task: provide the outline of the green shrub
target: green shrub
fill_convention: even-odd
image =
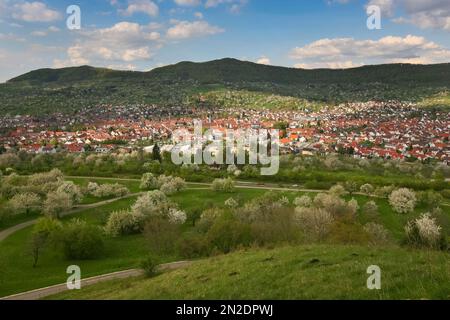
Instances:
[[[252,242],[250,225],[240,222],[233,218],[223,218],[217,220],[210,229],[207,234],[207,238],[212,248],[218,250],[223,253],[228,253],[232,251],[240,246],[249,246]]]
[[[103,238],[101,230],[95,226],[89,225],[84,221],[78,219],[74,219],[67,224],[61,231],[58,239],[62,247],[64,255],[68,259],[78,259],[82,260],[93,259],[99,256],[103,252],[104,246]]]
[[[204,235],[196,233],[192,233],[194,234],[189,234],[185,235],[178,241],[177,246],[178,251],[181,256],[187,259],[193,259],[208,256],[211,250],[210,249],[209,244]]]
[[[141,232],[144,219],[144,216],[138,215],[129,210],[120,210],[111,213],[108,219],[107,223],[105,227],[105,231],[109,236],[115,237],[123,235],[135,234]]]
[[[148,255],[146,258],[141,261],[140,265],[141,269],[143,269],[145,276],[149,277],[153,277],[158,274],[159,259],[153,255]]]
[[[180,235],[181,231],[179,225],[171,223],[170,221],[161,217],[150,217],[146,222],[144,228],[144,235],[151,250],[154,252],[159,254],[164,253],[173,253],[175,249],[176,242]]]
[[[331,227],[330,232],[329,239],[331,243],[350,244],[367,244],[370,239],[369,235],[359,223],[345,219],[336,221]]]

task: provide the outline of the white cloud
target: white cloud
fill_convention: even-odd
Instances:
[[[379,5],[383,13],[390,17],[394,17],[396,9],[402,9],[405,15],[395,17],[392,21],[399,23],[405,23],[412,24],[424,29],[428,28],[441,29],[450,31],[450,0],[391,0],[369,0],[366,5]]]
[[[206,36],[224,32],[224,29],[211,25],[205,21],[196,21],[192,22],[186,21],[171,21],[175,24],[167,30],[167,38],[174,40],[185,39]]]
[[[369,0],[366,7],[371,6],[376,6],[380,7],[382,13],[387,15],[387,16],[391,17],[394,15],[395,11],[395,5],[393,0]]]
[[[47,32],[43,31],[36,30],[36,31],[31,32],[32,37],[33,36],[42,37],[47,36]]]
[[[359,66],[365,64],[394,63],[432,63],[445,62],[450,59],[450,50],[443,47],[422,37],[409,35],[405,37],[388,36],[377,40],[357,40],[350,38],[322,39],[292,50],[290,54],[291,58],[297,61],[296,66],[304,68],[346,68]]]
[[[265,56],[263,56],[259,58],[256,62],[256,63],[265,65],[269,65],[271,64],[271,60],[267,57]]]
[[[29,22],[49,22],[61,19],[62,17],[61,13],[58,12],[47,7],[46,3],[34,1],[36,2],[28,2],[18,3],[13,6],[12,11],[13,11],[12,16],[15,19],[24,21]]]
[[[8,41],[25,42],[26,40],[26,39],[12,33],[5,34],[1,33],[0,34],[0,40],[5,41],[10,40]]]
[[[120,22],[109,28],[97,29],[80,32],[80,39],[67,50],[68,61],[57,61],[58,64],[75,65],[89,64],[102,65],[102,66],[112,64],[111,62],[126,62],[141,61],[149,60],[153,56],[155,51],[160,48],[160,33],[154,30],[159,26],[154,24],[144,25],[140,25],[136,23],[124,22]]]
[[[197,6],[201,4],[201,1],[199,0],[174,0],[175,3],[180,6]]]
[[[49,31],[54,32],[59,32],[60,30],[58,27],[54,26],[50,26],[48,29]]]
[[[120,9],[119,12],[120,13],[125,16],[131,16],[135,14],[136,13],[144,13],[148,15],[153,17],[158,16],[159,12],[159,8],[153,1],[149,0],[129,0],[128,3],[128,7],[124,10]]]
[[[230,12],[235,13],[239,13],[243,7],[247,4],[248,0],[207,0],[205,3],[205,8],[212,8],[217,7],[220,5],[224,4],[228,5]]]
[[[194,15],[197,19],[203,19],[204,17],[203,13],[199,12],[195,12]]]

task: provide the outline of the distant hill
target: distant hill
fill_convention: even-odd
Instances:
[[[155,69],[147,72],[118,71],[87,66],[58,69],[39,69],[12,79],[0,86],[0,112],[5,113],[35,113],[57,111],[70,112],[78,110],[84,106],[104,103],[113,104],[154,103],[162,106],[172,104],[196,104],[195,97],[200,94],[219,89],[232,90],[244,90],[281,95],[322,102],[364,101],[372,99],[394,99],[416,101],[450,89],[450,64],[424,65],[395,64],[387,65],[366,66],[358,68],[337,70],[325,69],[309,70],[262,65],[229,58],[202,63],[184,62]]]

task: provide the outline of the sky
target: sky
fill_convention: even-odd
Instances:
[[[370,64],[393,63],[420,63],[424,64],[450,62],[450,0],[78,0],[0,0],[0,82],[38,68],[56,68],[84,65],[116,69],[146,71],[158,67],[183,61],[206,61],[228,57],[264,64],[301,68],[347,68]],[[72,4],[80,8],[79,29],[68,28],[67,22],[78,22],[67,10]],[[368,8],[379,10],[381,28],[369,28],[367,22],[377,22],[376,11],[367,12]]]

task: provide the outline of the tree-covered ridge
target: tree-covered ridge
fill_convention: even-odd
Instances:
[[[426,65],[395,64],[389,65],[366,66],[358,68],[333,70],[327,69],[307,70],[263,65],[231,59],[223,59],[203,63],[183,62],[145,72],[119,71],[86,66],[57,69],[40,69],[20,76],[0,85],[0,112],[5,113],[28,113],[35,114],[55,111],[72,112],[89,105],[106,104],[133,104],[137,103],[167,105],[196,103],[195,99],[188,99],[194,94],[205,94],[212,90],[223,89],[238,91],[242,90],[302,99],[312,102],[322,102],[333,103],[340,102],[394,99],[398,100],[419,101],[446,91],[450,88],[450,64]]]

